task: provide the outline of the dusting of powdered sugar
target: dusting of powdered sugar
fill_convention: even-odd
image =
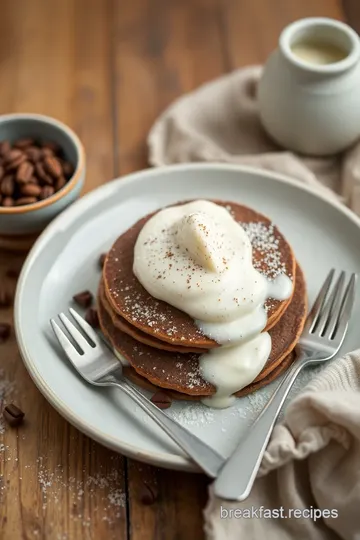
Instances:
[[[247,234],[254,250],[255,250],[261,255],[261,259],[254,261],[254,267],[262,271],[269,280],[273,280],[281,274],[287,273],[286,265],[282,260],[280,246],[280,238],[279,234],[276,234],[276,229],[274,225],[261,222],[251,222],[249,223],[240,223]],[[263,263],[266,265],[266,271],[264,272]]]
[[[60,464],[51,470],[47,466],[46,461],[46,457],[39,457],[37,460],[38,474],[38,480],[41,490],[43,498],[43,509],[46,509],[48,502],[58,503],[66,490],[70,499],[74,505],[81,505],[85,494],[91,500],[100,496],[102,503],[102,520],[109,522],[114,518],[121,517],[121,508],[125,507],[126,501],[126,496],[122,489],[118,487],[122,477],[120,470],[120,463],[117,467],[113,467],[105,473],[99,472],[81,479],[73,477],[68,477],[68,471]],[[79,510],[79,513],[74,515],[75,520],[83,520],[83,515]],[[82,524],[90,526],[91,522],[90,518]],[[115,460],[119,461],[118,456],[115,456]],[[109,459],[114,459],[113,455]]]
[[[26,463],[22,460],[23,475],[31,478],[35,478],[41,491],[42,499],[42,510],[46,512],[48,505],[55,506],[61,502],[65,493],[72,510],[69,519],[76,522],[80,522],[83,527],[93,527],[93,516],[84,509],[85,502],[91,506],[101,503],[101,514],[100,519],[111,526],[115,526],[115,520],[122,518],[126,502],[126,492],[122,489],[123,475],[121,468],[121,455],[109,455],[107,467],[99,464],[96,472],[88,476],[85,469],[77,476],[69,476],[69,468],[60,463],[56,467],[48,465],[48,455],[40,456],[33,462]],[[14,467],[13,462],[19,461],[16,447],[12,448],[8,445],[0,444],[0,450],[4,456],[4,461],[9,462],[10,467]],[[6,489],[6,484],[1,482],[0,476],[0,498]],[[20,482],[26,479],[19,475]],[[96,443],[92,442],[93,448]]]

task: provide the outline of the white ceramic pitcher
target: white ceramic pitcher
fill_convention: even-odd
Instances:
[[[343,150],[360,138],[360,38],[348,25],[335,20],[324,18],[308,18],[294,22],[284,29],[280,36],[278,49],[271,55],[266,64],[258,88],[258,94],[261,120],[265,129],[273,139],[285,148],[309,155],[325,155],[334,154]]]

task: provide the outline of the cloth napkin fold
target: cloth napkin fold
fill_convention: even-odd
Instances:
[[[283,424],[276,425],[251,494],[245,502],[232,504],[216,499],[210,487],[208,506],[205,510],[205,530],[208,540],[268,539],[273,540],[360,540],[360,349],[328,365],[286,409]],[[360,215],[360,142],[342,154],[324,158],[312,158],[293,154],[279,147],[266,135],[260,123],[256,96],[257,82],[261,74],[261,67],[250,67],[235,72],[203,86],[178,100],[163,113],[153,126],[148,138],[149,160],[152,165],[159,166],[175,163],[197,161],[225,162],[250,165],[283,173],[326,193],[330,198],[338,197],[354,211]]]

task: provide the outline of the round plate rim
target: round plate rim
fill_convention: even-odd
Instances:
[[[82,432],[103,445],[131,458],[154,465],[184,471],[199,472],[199,468],[190,459],[170,453],[143,451],[139,447],[126,443],[122,443],[98,429],[94,429],[82,420],[81,416],[76,415],[65,403],[58,399],[56,395],[42,377],[33,363],[22,334],[20,322],[20,315],[23,292],[32,263],[42,249],[48,238],[61,222],[74,214],[81,214],[93,201],[98,200],[101,193],[104,199],[112,192],[117,190],[119,185],[141,182],[155,175],[167,174],[172,171],[187,171],[208,170],[231,171],[253,175],[260,175],[280,183],[291,185],[300,190],[308,192],[314,197],[335,208],[360,228],[360,218],[349,209],[334,198],[328,197],[322,191],[283,174],[248,166],[219,163],[189,163],[146,169],[129,174],[123,177],[119,177],[93,190],[74,203],[54,219],[39,236],[29,253],[23,266],[18,282],[14,306],[14,322],[16,338],[24,365],[37,388],[51,405],[68,421]]]

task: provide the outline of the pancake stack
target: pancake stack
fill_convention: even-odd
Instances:
[[[127,362],[124,372],[128,378],[142,387],[154,391],[161,389],[174,399],[198,400],[215,394],[216,388],[202,378],[199,367],[199,357],[207,351],[220,346],[215,341],[205,336],[199,329],[191,317],[163,301],[157,300],[148,293],[133,274],[133,256],[135,243],[144,224],[151,218],[153,214],[143,218],[117,239],[106,258],[98,293],[98,312],[101,329],[113,348]],[[245,395],[267,384],[289,367],[295,358],[294,349],[303,329],[307,311],[306,288],[303,274],[288,243],[274,224],[265,216],[247,207],[231,202],[214,201],[228,210],[247,232],[253,248],[253,266],[271,281],[284,272],[293,281],[292,297],[284,301],[270,299],[266,302],[267,320],[265,331],[269,331],[272,339],[271,353],[263,369],[252,383],[239,391],[236,396]]]

